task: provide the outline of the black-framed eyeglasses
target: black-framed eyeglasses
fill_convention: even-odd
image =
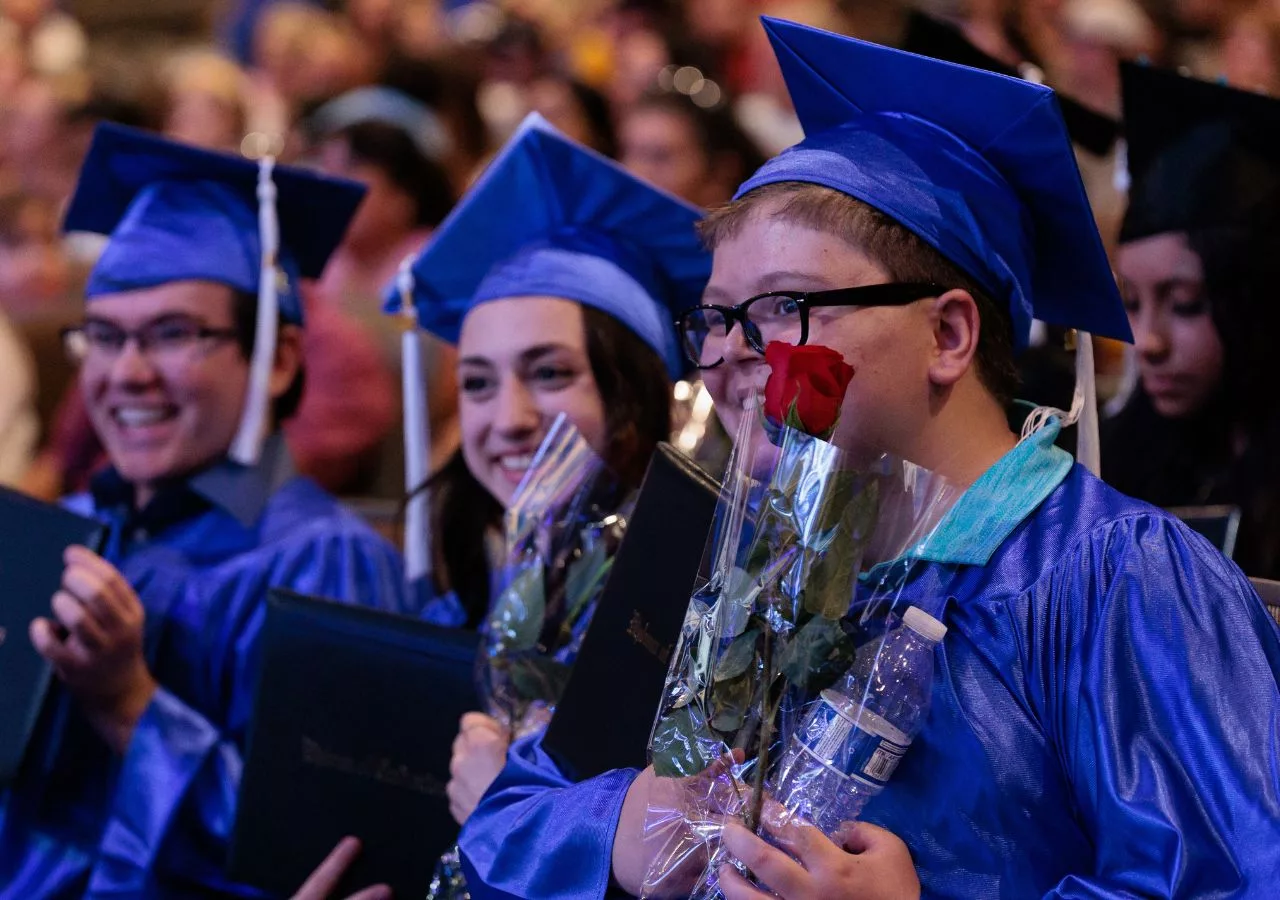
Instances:
[[[896,282],[810,292],[776,291],[756,295],[735,306],[703,305],[687,310],[676,318],[676,328],[686,357],[696,368],[709,369],[720,365],[724,359],[724,345],[735,323],[740,324],[746,344],[762,355],[768,342],[783,339],[798,346],[807,343],[810,309],[821,307],[849,307],[900,306],[945,293],[946,288],[932,283]]]
[[[62,329],[61,334],[64,350],[71,361],[78,365],[90,358],[113,359],[121,353],[130,340],[136,341],[139,352],[156,361],[176,361],[205,348],[214,343],[238,338],[239,332],[230,328],[210,328],[196,320],[184,317],[170,317],[157,320],[135,330],[124,329],[109,322],[92,319],[80,325]]]

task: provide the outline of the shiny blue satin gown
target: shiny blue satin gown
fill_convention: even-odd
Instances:
[[[1280,897],[1280,632],[1240,570],[1175,518],[1109,488],[1050,445],[1056,426],[1043,438],[1027,439],[969,489],[944,520],[927,558],[899,570],[904,601],[939,611],[946,625],[928,721],[884,792],[869,803],[864,818],[892,830],[909,844],[926,897],[1005,898]],[[533,741],[514,746],[508,766],[465,827],[460,844],[474,898],[530,897],[585,900],[616,894],[610,879],[611,849],[622,800],[635,772],[621,771],[571,785]]]
[[[105,555],[119,567],[139,594],[147,613],[145,644],[150,670],[162,687],[142,718],[124,757],[114,754],[80,716],[74,700],[55,684],[19,779],[0,798],[0,899],[39,900],[46,898],[185,898],[250,893],[225,884],[223,870],[242,764],[241,753],[252,702],[256,646],[268,587],[277,586],[406,613],[403,569],[396,550],[309,480],[288,475],[267,495],[256,495],[242,483],[230,492],[206,491],[215,502],[185,499],[188,509],[154,534],[131,528],[128,541],[122,540],[123,518],[91,497],[76,498],[67,505],[112,521],[115,540]]]

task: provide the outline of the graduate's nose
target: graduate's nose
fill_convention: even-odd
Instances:
[[[723,341],[723,365],[728,365],[761,359],[760,354],[747,342],[742,323],[734,323]]]
[[[1150,360],[1163,359],[1169,353],[1169,339],[1163,318],[1152,311],[1145,311],[1136,316],[1131,316],[1131,325],[1134,335],[1135,348],[1141,357]]]
[[[520,438],[536,431],[541,423],[541,413],[531,392],[518,377],[503,378],[494,401],[492,427],[495,431],[507,438]]]
[[[108,372],[110,381],[113,386],[134,390],[149,387],[159,379],[159,372],[152,360],[141,349],[137,340],[131,339],[126,342],[111,362]]]

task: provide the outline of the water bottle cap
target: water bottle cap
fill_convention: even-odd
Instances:
[[[906,611],[903,617],[903,623],[926,639],[935,644],[941,642],[947,631],[947,627],[941,622],[918,607],[911,606]]]

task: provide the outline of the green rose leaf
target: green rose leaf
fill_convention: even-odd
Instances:
[[[568,681],[571,670],[570,666],[539,654],[529,654],[510,659],[509,676],[512,688],[521,699],[529,701],[540,700],[553,704],[558,701]]]
[[[880,479],[873,474],[848,474],[844,476],[851,483],[852,489],[846,512],[842,520],[842,526],[851,537],[852,543],[860,555],[876,529],[880,512]]]
[[[804,611],[828,620],[837,620],[847,613],[852,602],[855,581],[854,562],[861,557],[849,546],[834,546],[825,553],[817,556],[809,572],[806,588],[803,594]]]
[[[853,642],[844,631],[838,621],[816,616],[803,625],[787,643],[779,656],[779,669],[790,684],[810,693],[824,689],[829,686],[852,665],[855,647]]]
[[[716,607],[717,627],[722,637],[738,637],[746,628],[759,588],[752,575],[744,569],[734,568],[729,575]]]
[[[746,672],[737,678],[718,682],[714,686],[711,702],[711,727],[720,735],[732,736],[743,724],[751,707],[757,680],[753,672]]]
[[[849,473],[840,473],[833,488],[833,497],[839,499],[839,505],[832,504],[827,508],[842,510],[838,522],[828,530],[823,539],[824,550],[814,558],[806,585],[804,603],[807,612],[829,619],[839,619],[847,613],[866,544],[874,529],[879,510],[879,481],[875,477]]]
[[[490,618],[492,632],[501,637],[507,651],[529,650],[537,645],[545,621],[546,603],[543,567],[538,563],[522,569],[502,592]]]
[[[565,592],[567,604],[567,623],[575,622],[579,614],[597,595],[607,577],[613,563],[604,541],[597,541],[588,552],[568,566],[565,584]]]
[[[654,731],[651,743],[652,764],[658,777],[678,777],[694,775],[706,769],[719,755],[720,744],[707,727],[705,719],[691,703],[673,710],[659,722]]]
[[[719,683],[740,677],[749,670],[756,659],[756,645],[760,632],[759,628],[750,628],[735,638],[722,654],[715,668],[714,682]]]

